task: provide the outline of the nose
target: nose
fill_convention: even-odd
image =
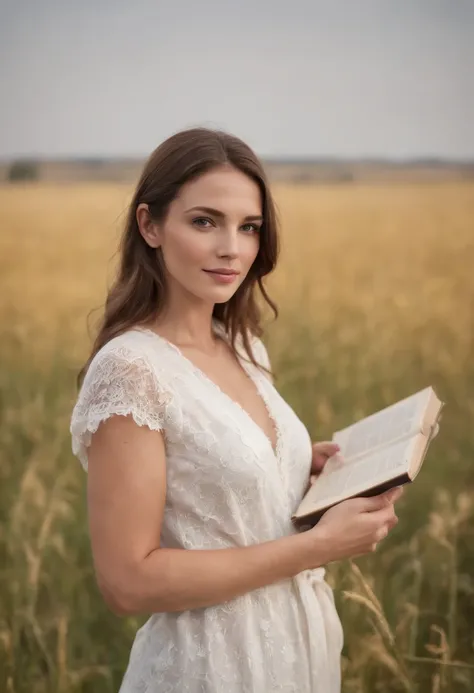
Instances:
[[[219,257],[236,258],[239,254],[239,240],[238,231],[233,229],[229,229],[224,232],[220,238],[219,241],[218,253]]]

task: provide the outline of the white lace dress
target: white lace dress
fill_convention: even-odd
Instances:
[[[160,546],[190,549],[216,549],[248,546],[296,533],[290,519],[308,482],[312,450],[308,430],[263,372],[243,358],[238,359],[262,396],[277,431],[277,447],[275,453],[270,440],[245,410],[184,356],[178,347],[150,330],[135,328],[111,340],[96,354],[84,381],[71,420],[72,448],[86,470],[89,438],[102,421],[115,414],[132,415],[137,424],[164,430],[167,459],[167,492]],[[331,588],[324,579],[324,568],[302,571],[295,578],[284,580],[215,606],[168,613],[154,613],[137,633],[119,693],[340,693],[340,655],[344,639]],[[268,355],[262,340],[253,337],[254,352],[259,364],[268,365]],[[227,340],[224,329],[217,320],[212,320],[215,333]]]

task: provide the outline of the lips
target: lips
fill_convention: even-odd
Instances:
[[[210,273],[228,275],[236,275],[240,274],[236,271],[224,270],[203,270]]]

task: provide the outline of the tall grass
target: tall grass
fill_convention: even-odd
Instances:
[[[398,503],[399,523],[373,556],[332,564],[328,570],[346,632],[343,662],[345,693],[410,692],[423,693],[474,691],[474,475],[473,471],[474,363],[474,233],[474,186],[470,184],[391,185],[276,188],[284,228],[281,264],[266,284],[281,308],[280,320],[268,324],[266,341],[277,377],[277,387],[305,422],[314,440],[327,439],[335,429],[431,383],[447,403],[439,434],[415,483]],[[12,693],[92,693],[117,690],[139,619],[117,619],[104,606],[94,582],[88,536],[84,474],[70,452],[68,425],[75,394],[75,374],[87,352],[86,316],[91,308],[100,305],[114,265],[113,255],[123,212],[132,192],[127,186],[97,185],[0,187],[0,630],[0,690]]]

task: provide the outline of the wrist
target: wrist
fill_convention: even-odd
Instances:
[[[301,538],[304,542],[306,559],[306,569],[313,569],[324,566],[334,559],[334,553],[331,540],[324,526],[315,525],[312,529],[306,531],[301,534]]]

